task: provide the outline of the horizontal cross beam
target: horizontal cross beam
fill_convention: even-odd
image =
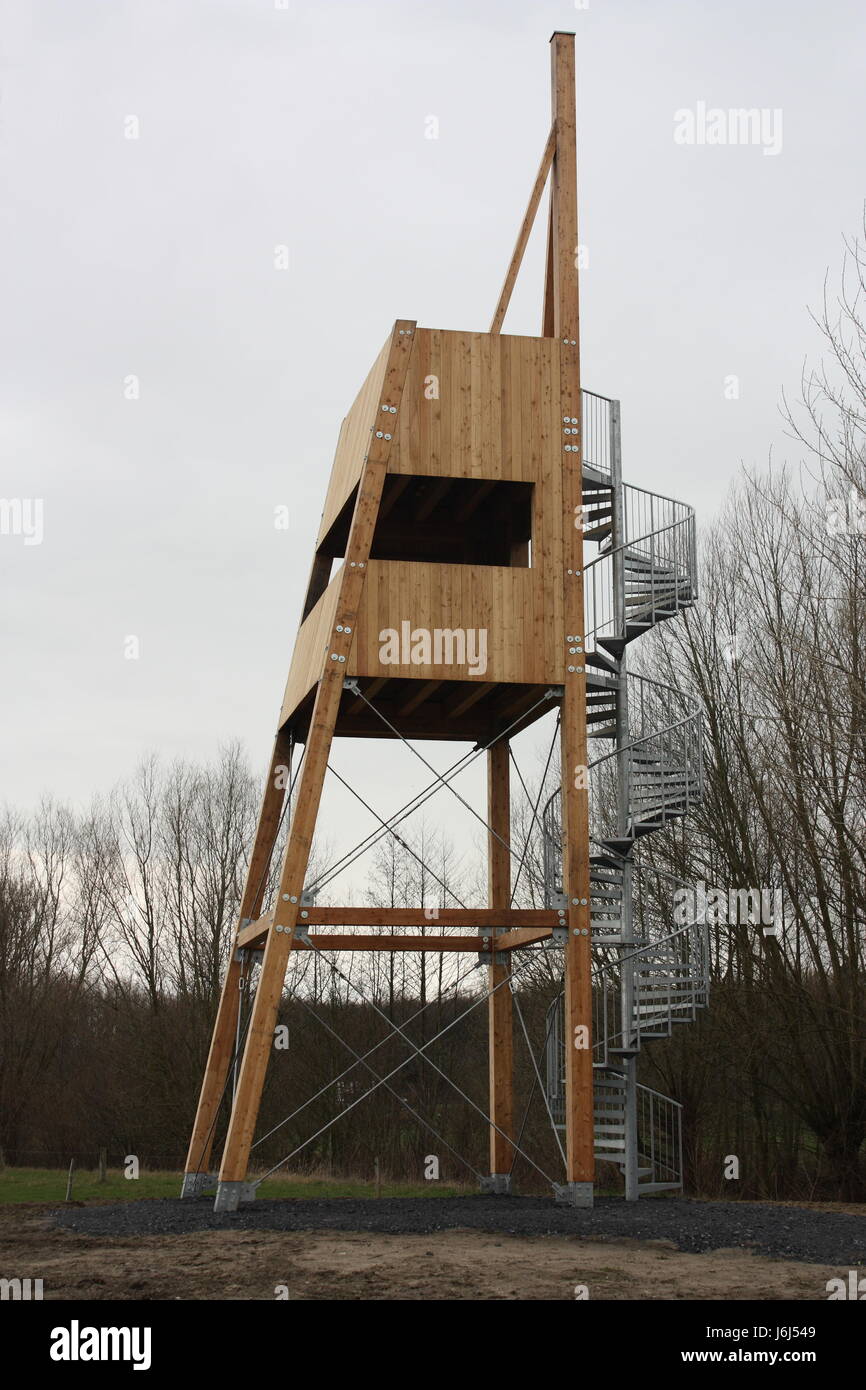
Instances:
[[[304,928],[318,926],[377,927],[392,928],[401,927],[428,928],[455,927],[475,930],[475,935],[460,937],[429,934],[407,937],[361,935],[356,933],[341,935],[319,934],[312,940],[331,949],[380,950],[455,950],[476,951],[490,949],[495,938],[496,949],[510,949],[548,937],[552,929],[562,923],[556,911],[541,909],[490,908],[480,909],[404,909],[312,906],[302,910],[307,914],[298,924]],[[274,922],[274,913],[270,912],[245,926],[238,934],[237,947],[242,948],[261,946]],[[487,937],[478,936],[479,930],[489,933]],[[494,938],[496,929],[502,934]]]

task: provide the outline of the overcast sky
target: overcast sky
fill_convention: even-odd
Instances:
[[[241,737],[258,768],[269,754],[339,424],[396,317],[416,318],[422,326],[486,330],[549,127],[549,43],[554,28],[577,32],[580,234],[590,261],[581,281],[583,384],[622,401],[625,478],[692,502],[709,519],[741,463],[798,457],[778,418],[780,391],[796,391],[803,360],[820,349],[808,312],[863,216],[866,8],[859,0],[591,1],[586,5],[508,0],[352,0],[3,0],[0,99],[2,334],[2,497],[43,499],[43,543],[1,534],[4,799],[27,808],[45,791],[80,805],[124,776],[148,750],[208,760],[224,740]],[[677,144],[675,112],[760,107],[774,121],[772,145]],[[375,804],[383,813],[429,779],[403,749],[390,786],[369,746],[340,748],[337,765],[361,785],[376,765]],[[539,332],[542,246],[533,239],[505,331]],[[369,828],[331,795],[335,842]],[[290,529],[274,529],[274,507],[289,506]],[[726,377],[739,378],[739,399],[726,399]],[[127,637],[139,639],[139,659],[125,659]],[[288,269],[274,266],[277,246],[288,247]],[[442,766],[456,754],[451,746],[433,751]]]

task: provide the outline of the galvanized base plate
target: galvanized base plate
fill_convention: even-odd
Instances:
[[[201,1172],[188,1172],[183,1175],[181,1198],[196,1198],[200,1196],[207,1190],[216,1188],[218,1181],[218,1174],[212,1174]]]
[[[237,1210],[240,1204],[251,1202],[255,1199],[256,1191],[254,1184],[246,1181],[219,1181],[213,1210],[217,1213]]]

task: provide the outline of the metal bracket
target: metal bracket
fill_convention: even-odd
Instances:
[[[218,1183],[218,1173],[186,1172],[183,1177],[181,1199],[196,1198],[203,1194],[208,1189],[214,1190]]]
[[[240,1203],[245,1203],[255,1201],[256,1191],[255,1183],[242,1181],[219,1181],[213,1210],[218,1213],[229,1211],[236,1211]]]
[[[545,693],[544,699],[560,699],[564,697],[564,686],[554,686],[549,688]]]
[[[360,696],[361,693],[359,684],[357,678],[345,678],[343,684],[344,690],[348,690]]]
[[[301,896],[301,906],[311,906],[315,905],[318,890],[313,889],[311,890],[303,890]]]

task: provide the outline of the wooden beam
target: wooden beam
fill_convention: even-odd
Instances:
[[[421,523],[429,516],[451,487],[453,480],[449,477],[444,477],[437,482],[431,484],[420,501],[415,511],[415,523]]]
[[[489,1129],[490,1174],[509,1181],[514,1151],[509,1139],[513,1134],[513,1038],[512,997],[509,985],[510,964],[491,963],[488,969],[488,987],[492,992],[488,1000],[489,1115],[492,1122]],[[488,751],[488,896],[491,908],[504,916],[509,908],[511,888],[510,750],[508,742],[503,740]]]
[[[468,952],[473,953],[494,950],[494,936],[484,937],[477,935],[430,936],[418,934],[406,935],[383,935],[331,934],[321,933],[309,933],[310,947],[302,940],[295,940],[294,949],[316,949],[350,951]]]
[[[534,944],[551,936],[552,928],[512,930],[501,935],[422,935],[418,933],[400,935],[390,934],[335,933],[309,932],[308,941],[296,936],[292,950],[324,949],[341,951],[418,952],[445,953],[453,952],[476,953],[511,950]],[[264,935],[248,943],[245,950],[264,950]]]
[[[429,698],[443,683],[440,679],[424,682],[418,682],[417,687],[412,693],[409,698],[400,705],[397,711],[398,718],[403,718],[413,713],[418,706],[426,702]]]
[[[520,909],[508,907],[482,908],[441,908],[435,909],[328,907],[309,907],[309,925],[408,926],[430,926],[431,922],[436,925],[491,930],[498,927],[551,927],[558,924],[558,913],[548,909]],[[435,917],[430,916],[430,911],[435,911]]]
[[[453,719],[459,717],[470,709],[479,701],[496,688],[496,683],[474,682],[464,682],[471,688],[462,691],[448,702],[445,707],[446,716]]]
[[[546,909],[486,908],[477,909],[437,908],[435,917],[429,916],[429,910],[402,908],[362,908],[350,906],[306,907],[307,917],[301,920],[307,926],[384,927],[452,927],[490,932],[504,928],[540,930],[549,930],[559,923],[557,912]],[[239,932],[236,945],[245,949],[265,939],[273,921],[272,911],[250,923]]]
[[[548,216],[548,226],[543,299],[542,324],[541,332],[543,337],[553,337],[555,333],[554,322],[554,230],[553,207],[553,192],[551,188]]]
[[[538,687],[532,687],[520,686],[517,693],[507,696],[497,704],[494,713],[495,718],[507,720],[534,704],[538,701],[540,692]]]
[[[496,936],[496,951],[515,949],[527,945],[534,944],[539,941],[549,938],[552,934],[552,927],[544,928],[529,928],[515,929]]]
[[[243,966],[235,955],[239,930],[236,926],[216,1017],[185,1166],[185,1173],[206,1172],[211,1158],[217,1117],[230,1064],[234,1053]],[[265,883],[279,827],[288,779],[284,772],[288,767],[290,740],[286,734],[279,731],[275,739],[262,799],[252,853],[249,861],[238,921],[257,916],[261,909]]]
[[[589,1188],[579,1196],[590,1201],[594,1176],[594,1145],[590,897],[589,878],[589,807],[585,776],[579,775],[587,763],[586,680],[583,665],[565,673],[561,720],[563,885],[567,901],[568,938],[565,950],[565,1110],[567,1150],[566,1182]],[[553,325],[560,356],[560,415],[576,418],[582,431],[579,335],[579,291],[575,249],[578,243],[574,34],[555,33],[551,39],[552,111],[557,137],[552,183],[553,279]],[[583,533],[578,523],[583,505],[580,456],[562,454],[563,632],[580,636],[575,646],[584,646]]]
[[[509,303],[535,218],[541,197],[552,163],[556,146],[556,127],[554,122],[550,130],[530,197],[526,212],[520,229],[490,329],[491,334],[499,334]]]
[[[497,481],[488,481],[479,484],[472,494],[455,513],[454,519],[456,523],[462,524],[468,519],[481,503],[497,485]]]

